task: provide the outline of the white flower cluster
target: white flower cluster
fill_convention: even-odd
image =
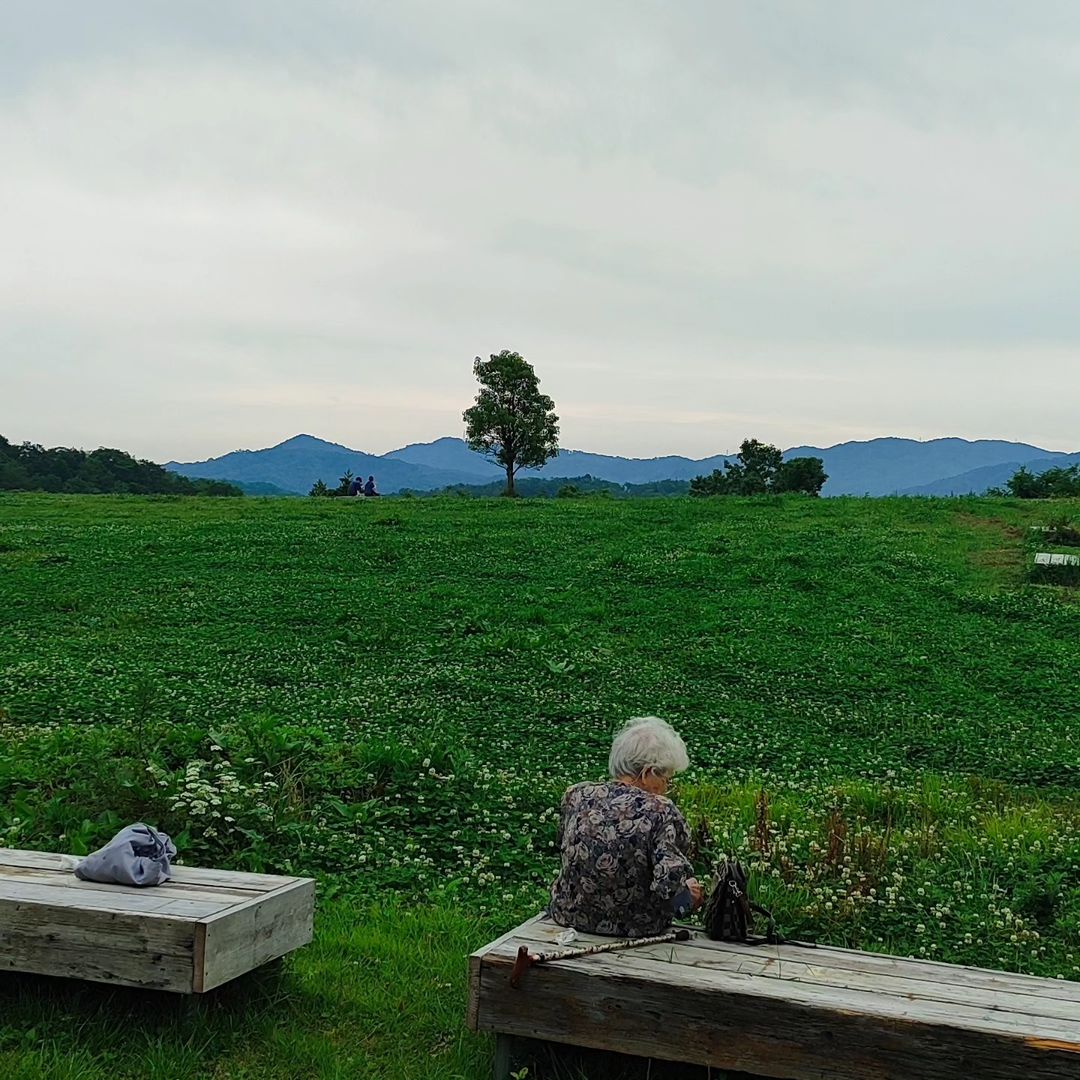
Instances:
[[[185,818],[204,835],[211,838],[232,832],[238,823],[255,824],[272,822],[274,815],[273,802],[277,795],[279,786],[272,773],[265,771],[260,781],[241,780],[227,757],[215,760],[193,759],[180,774],[169,774],[152,764],[146,768],[161,788],[175,785],[168,800],[170,811],[178,817]],[[220,747],[212,746],[211,751],[220,752]]]

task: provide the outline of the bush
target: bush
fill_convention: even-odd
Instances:
[[[696,477],[690,481],[690,495],[697,497],[720,495],[753,496],[767,494],[801,493],[817,497],[828,478],[824,470],[822,459],[817,457],[798,457],[784,461],[778,447],[762,443],[755,439],[743,440],[736,462],[725,461],[723,469],[716,469],[710,474]]]
[[[1080,464],[1064,467],[1058,467],[1049,469],[1037,474],[1030,471],[1025,467],[1021,467],[1009,480],[1006,485],[1006,492],[1015,497],[1023,499],[1067,498],[1080,497]]]

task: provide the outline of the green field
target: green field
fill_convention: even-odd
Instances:
[[[0,976],[0,1075],[6,1077],[486,1077],[491,1046],[464,1031],[464,954],[539,908],[554,868],[555,809],[566,784],[603,773],[612,730],[631,715],[658,713],[684,733],[694,765],[675,792],[697,836],[700,875],[726,849],[753,865],[756,888],[790,936],[1066,978],[1080,978],[1080,609],[1075,588],[1027,582],[1039,526],[1080,505],[993,500],[467,500],[234,500],[7,495],[0,502],[0,845],[87,852],[130,820],[149,819],[174,835],[187,862],[318,875],[321,899],[316,943],[285,963],[197,1003],[12,975]]]

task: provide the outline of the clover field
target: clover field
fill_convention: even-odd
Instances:
[[[1042,526],[1080,505],[994,500],[741,500],[214,499],[6,495],[0,498],[0,846],[88,852],[128,821],[147,819],[173,834],[186,862],[318,876],[321,902],[316,941],[271,978],[254,975],[216,1000],[180,1008],[131,993],[7,975],[0,978],[0,1068],[5,1076],[486,1076],[489,1045],[464,1031],[464,953],[539,908],[554,868],[557,802],[566,784],[603,773],[612,732],[629,715],[661,714],[683,732],[694,764],[674,793],[693,827],[700,877],[726,851],[753,866],[755,887],[789,936],[1072,979],[1080,978],[1080,611],[1075,584],[1031,577]]]

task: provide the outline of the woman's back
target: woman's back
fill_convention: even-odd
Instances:
[[[550,913],[557,923],[586,932],[633,937],[658,933],[670,926],[673,917],[672,902],[694,871],[685,854],[690,839],[684,817],[669,799],[623,782],[612,780],[598,783],[580,783],[568,789],[563,798],[559,835],[561,871],[552,887]]]

